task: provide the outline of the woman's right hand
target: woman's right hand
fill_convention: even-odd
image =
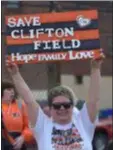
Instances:
[[[8,60],[6,60],[6,65],[8,72],[12,75],[17,74],[19,72],[19,68],[18,67],[16,63],[15,65],[15,63]]]

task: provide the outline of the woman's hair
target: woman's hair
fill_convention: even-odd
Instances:
[[[74,100],[76,100],[73,92],[69,87],[65,86],[57,86],[49,90],[48,95],[48,102],[49,106],[51,106],[54,98],[58,96],[64,96],[68,98],[74,106]]]
[[[3,97],[4,90],[10,88],[14,89],[15,95],[15,99],[17,96],[17,92],[15,88],[14,84],[8,81],[2,81],[1,84],[1,97]]]

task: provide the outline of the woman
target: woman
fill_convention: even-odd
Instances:
[[[40,107],[34,99],[32,93],[20,74],[17,65],[13,63],[9,62],[7,62],[7,64],[8,70],[12,77],[14,83],[19,93],[23,98],[27,106],[29,119],[31,123],[34,135],[38,144],[39,148],[39,150],[92,150],[92,140],[94,132],[95,126],[95,122],[98,109],[99,96],[100,84],[100,68],[102,62],[100,58],[99,60],[93,60],[91,64],[91,78],[89,92],[89,98],[81,110],[82,111],[78,111],[74,106],[73,102],[74,100],[73,95],[69,88],[62,86],[55,87],[49,91],[48,98],[49,105],[51,112],[51,118],[47,117],[43,112]],[[104,57],[103,53],[99,56],[102,58]]]
[[[11,143],[9,144],[4,144],[4,150],[10,150],[8,149],[19,150],[26,150],[25,143],[25,142],[29,142],[33,140],[33,135],[29,128],[28,127],[28,118],[25,104],[24,103],[17,100],[17,94],[14,85],[12,83],[6,81],[2,82],[1,87],[2,105],[2,122],[4,126],[3,131],[4,129],[4,133],[7,132],[7,137],[6,134],[2,135],[5,143]]]

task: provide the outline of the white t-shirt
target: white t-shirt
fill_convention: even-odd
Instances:
[[[45,115],[41,109],[39,109],[39,115],[36,124],[36,126],[32,129],[36,140],[39,148],[39,150],[92,150],[92,141],[94,133],[95,128],[95,124],[92,124],[89,118],[89,116],[87,110],[86,104],[85,103],[83,107],[80,112],[79,110],[75,108],[73,109],[73,113],[72,122],[66,125],[60,125],[54,122],[53,121],[51,118],[49,118]]]

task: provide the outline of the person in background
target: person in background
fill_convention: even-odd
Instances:
[[[74,106],[74,98],[72,90],[69,88],[61,85],[53,88],[49,90],[48,97],[48,101],[51,112],[51,118],[47,117],[44,113],[41,108],[34,99],[31,91],[20,74],[18,66],[14,63],[9,61],[6,61],[6,65],[9,72],[12,78],[17,90],[19,93],[23,98],[27,106],[28,113],[29,119],[31,123],[33,132],[36,140],[37,141],[39,150],[92,150],[92,141],[95,129],[95,124],[97,119],[98,105],[100,98],[100,82],[101,74],[100,72],[101,68],[102,60],[104,57],[102,50],[101,53],[99,57],[92,60],[91,61],[91,75],[90,79],[89,96],[88,100],[85,102],[81,110],[80,111],[76,108]]]
[[[17,100],[17,93],[15,87],[11,82],[7,81],[3,81],[1,84],[1,89],[2,107],[2,120],[3,124],[8,132],[10,138],[15,139],[9,144],[13,144],[12,145],[13,150],[26,150],[25,142],[31,142],[33,139],[33,135],[31,130],[29,129],[28,124],[28,117],[25,103],[23,101]],[[4,150],[8,150],[10,149],[6,143]],[[9,140],[4,134],[4,138],[6,141]]]
[[[3,116],[1,111],[1,150],[6,150],[7,147],[8,150],[12,150],[13,148],[13,147],[9,139],[7,130],[6,129],[3,122]],[[5,137],[6,135],[7,139],[6,141]],[[4,135],[5,135],[5,136],[4,137]]]

